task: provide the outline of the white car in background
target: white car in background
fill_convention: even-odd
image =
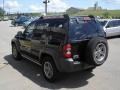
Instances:
[[[106,37],[119,36],[120,34],[120,19],[101,19],[99,20],[101,24],[102,25],[104,30],[106,33]]]

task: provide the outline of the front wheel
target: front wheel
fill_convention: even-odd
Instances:
[[[56,67],[54,62],[51,57],[46,57],[44,58],[43,59],[42,68],[43,74],[46,80],[50,82],[54,82],[57,78],[58,74],[58,71]]]
[[[17,48],[15,44],[13,44],[12,47],[12,56],[15,58],[13,59],[20,60],[22,57]]]

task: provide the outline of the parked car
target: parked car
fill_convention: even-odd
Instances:
[[[120,34],[120,19],[103,19],[99,20],[101,24],[102,25],[104,30],[106,33],[106,37],[119,36]]]
[[[19,26],[24,25],[22,24],[30,19],[31,18],[26,16],[22,16],[12,21],[11,24],[15,26]]]
[[[11,20],[15,20],[16,18],[16,16],[11,16],[13,15],[9,16],[10,21]]]
[[[82,70],[92,70],[101,65],[106,61],[108,54],[108,45],[105,34],[104,30],[100,27],[100,23],[93,17],[89,16],[87,16],[69,17],[68,15],[65,15],[61,16],[42,17],[39,19],[30,23],[23,33],[20,30],[17,34],[12,40],[11,42],[12,48],[12,53],[13,57],[17,60],[19,60],[23,57],[41,66],[42,68],[44,78],[50,82],[51,82],[55,81],[58,77],[60,72],[74,72]]]
[[[8,15],[7,17],[6,15],[4,18],[3,16],[3,21],[8,21],[9,19]]]
[[[32,18],[27,21],[23,23],[23,27],[25,28],[32,22],[40,18]]]
[[[0,21],[3,21],[3,17],[0,17]]]

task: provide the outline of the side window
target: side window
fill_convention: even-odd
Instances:
[[[25,17],[21,17],[20,20],[20,21],[24,21]]]
[[[45,38],[46,36],[46,34],[45,33],[49,25],[48,23],[43,21],[44,22],[39,22],[36,24],[36,28],[33,33],[33,39],[37,40],[41,40]]]
[[[110,21],[106,27],[107,28],[109,28],[114,27],[113,22],[114,21]]]
[[[118,24],[120,27],[120,21],[119,19]]]
[[[33,31],[35,28],[35,23],[33,23],[29,25],[24,32],[24,36],[27,38],[31,38],[32,36]]]
[[[116,27],[120,26],[120,20],[116,20]]]
[[[117,27],[118,25],[118,20],[115,20],[113,23],[114,27]]]
[[[39,22],[41,23],[37,23],[36,29],[38,32],[42,32],[46,29],[48,29],[46,28],[50,25],[46,22]]]
[[[50,34],[47,34],[50,36],[49,40],[49,44],[58,45],[62,44],[61,43],[65,38],[65,30],[66,32],[65,27],[65,21],[63,20],[51,20],[50,23],[49,27],[50,29]]]
[[[117,27],[118,25],[118,20],[114,20],[116,21],[110,21],[107,26],[107,28]]]

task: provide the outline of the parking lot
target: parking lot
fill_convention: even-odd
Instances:
[[[62,89],[64,90],[68,89],[91,90],[120,90],[120,85],[119,87],[120,79],[120,38],[118,37],[108,39],[109,45],[109,56],[105,64],[100,67],[99,67],[92,72],[92,73],[85,71],[73,73],[71,73],[61,76],[61,79],[54,83],[53,84],[49,83],[43,78],[40,67],[37,65],[27,60],[16,61],[12,58],[11,53],[11,40],[17,32],[22,30],[23,32],[23,28],[21,27],[15,27],[11,26],[10,21],[1,21],[0,24],[0,90],[43,90],[50,89],[54,90],[58,89]]]

